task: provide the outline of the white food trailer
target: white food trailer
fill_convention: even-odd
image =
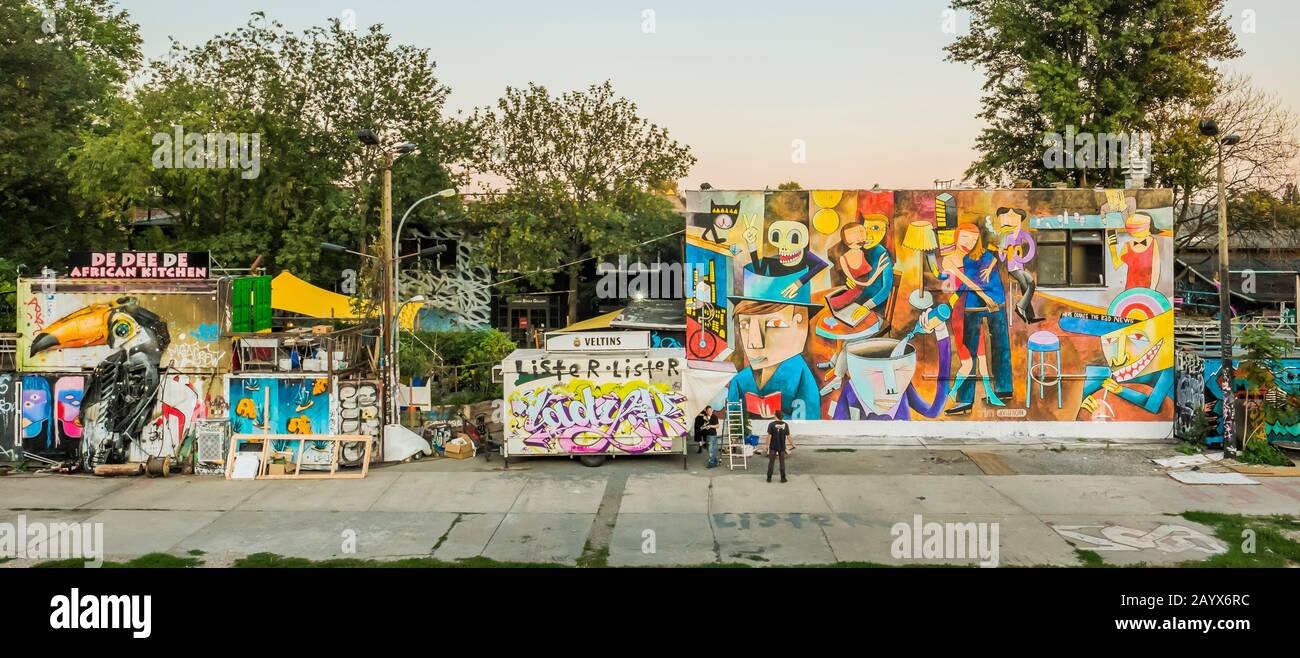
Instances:
[[[685,349],[651,348],[650,331],[604,331],[547,334],[544,349],[517,349],[502,362],[505,456],[577,456],[588,466],[600,465],[608,456],[685,454],[691,427],[682,390],[682,374],[685,362]]]

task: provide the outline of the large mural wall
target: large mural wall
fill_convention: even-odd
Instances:
[[[173,455],[188,433],[193,421],[224,405],[224,393],[218,373],[229,368],[229,345],[221,336],[224,317],[215,281],[162,282],[47,279],[20,279],[17,287],[18,371],[16,375],[19,415],[17,434],[25,451],[57,458],[77,457],[84,441],[90,440],[88,463],[128,460],[141,461],[150,456]]]
[[[232,434],[281,434],[298,435],[331,434],[331,420],[334,416],[331,409],[332,392],[329,379],[308,377],[230,376],[228,383],[229,412]],[[332,460],[333,443],[325,441],[276,440],[271,443],[274,451],[292,453],[294,461],[298,459],[299,444],[303,446],[302,465],[328,465]]]
[[[586,454],[641,454],[682,452],[691,420],[685,415],[685,395],[681,392],[682,364],[678,357],[656,355],[628,357],[543,357],[517,360],[505,373],[505,435],[509,455]]]
[[[1166,190],[1025,190],[793,191],[688,191],[686,384],[691,414],[706,404],[740,403],[750,420],[771,418],[778,409],[794,420],[1119,421],[1173,422],[1175,388],[1172,292],[1172,194]]]

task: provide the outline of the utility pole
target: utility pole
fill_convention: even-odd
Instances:
[[[1202,135],[1214,138],[1216,142],[1217,160],[1218,228],[1219,296],[1221,359],[1220,384],[1223,402],[1223,448],[1226,456],[1233,457],[1240,448],[1240,438],[1236,434],[1234,425],[1235,397],[1235,374],[1232,349],[1233,340],[1230,298],[1231,293],[1229,263],[1227,216],[1227,199],[1223,147],[1237,145],[1241,138],[1235,134],[1219,137],[1220,131],[1215,120],[1205,119],[1199,122],[1199,129]]]

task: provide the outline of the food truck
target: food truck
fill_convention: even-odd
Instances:
[[[599,466],[606,458],[628,455],[685,455],[691,423],[686,415],[682,379],[685,357],[684,349],[652,348],[650,331],[594,331],[570,333],[553,332],[545,336],[544,349],[516,349],[502,362],[504,446],[504,456],[564,456],[580,458],[586,466]]]

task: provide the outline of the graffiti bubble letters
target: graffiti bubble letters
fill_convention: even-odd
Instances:
[[[1178,553],[1193,550],[1210,555],[1226,553],[1229,549],[1220,541],[1186,526],[1163,524],[1148,532],[1122,526],[1052,525],[1053,529],[1068,540],[1082,542],[1088,549],[1098,551],[1132,551],[1156,549],[1165,553]],[[1095,531],[1095,535],[1085,531]]]
[[[634,382],[623,384],[595,384],[577,380],[567,385],[519,392],[511,401],[512,428],[526,435],[524,445],[550,452],[602,453],[612,448],[631,454],[670,450],[673,436],[686,434],[685,414],[681,406],[686,396],[663,385]]]

